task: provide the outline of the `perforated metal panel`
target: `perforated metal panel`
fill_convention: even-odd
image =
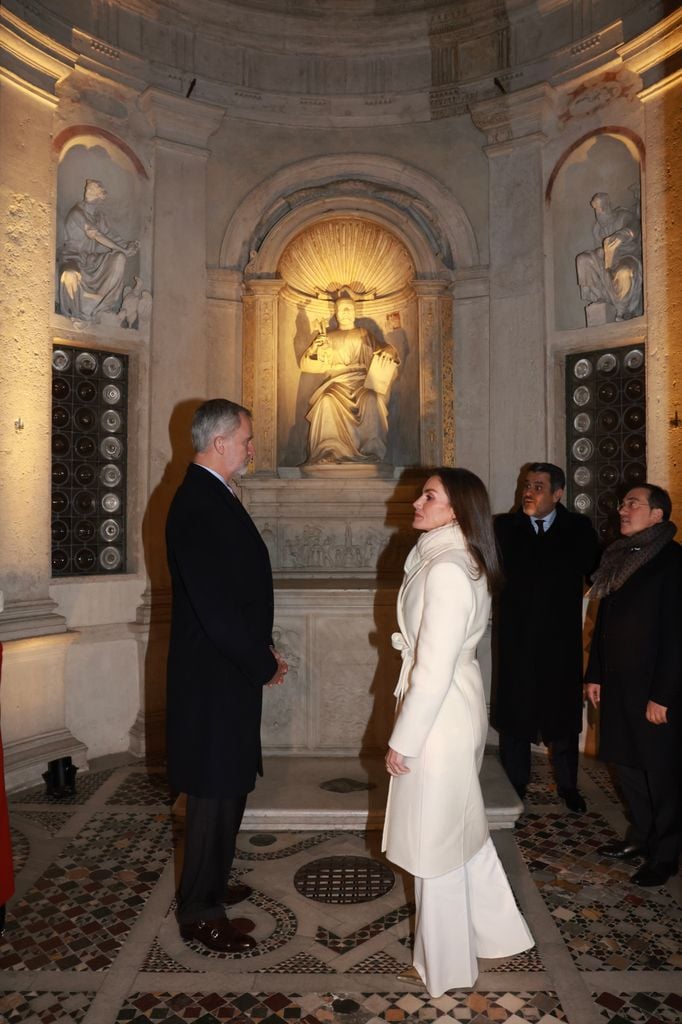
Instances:
[[[294,884],[297,891],[308,898],[320,902],[338,904],[350,904],[370,901],[384,895],[391,890],[395,882],[394,874],[387,865],[369,858],[350,856],[338,856],[319,859],[301,867],[295,874]]]
[[[568,357],[566,364],[567,438],[567,504],[570,509],[590,516],[602,539],[606,540],[618,534],[617,505],[623,493],[646,480],[646,449],[645,362],[643,345],[574,354]]]
[[[125,572],[127,415],[128,356],[60,344],[53,347],[52,404],[52,575],[56,577],[120,573]]]

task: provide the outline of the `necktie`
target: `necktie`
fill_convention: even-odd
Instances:
[[[545,531],[544,523],[544,519],[535,519],[534,521],[537,527],[537,532],[538,536],[543,535]]]

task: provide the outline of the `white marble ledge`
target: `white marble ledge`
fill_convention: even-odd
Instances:
[[[258,780],[255,791],[250,794],[242,826],[243,831],[334,830],[382,829],[388,782],[382,757],[347,758],[284,756],[265,758],[264,777]],[[484,758],[481,779],[490,829],[512,829],[523,808],[495,754],[489,752]],[[374,783],[373,789],[339,793],[319,788],[320,784],[333,779],[346,779]]]

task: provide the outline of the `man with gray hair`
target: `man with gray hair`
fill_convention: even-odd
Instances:
[[[254,453],[251,413],[246,408],[224,399],[213,399],[199,406],[192,421],[192,439],[196,455],[170,506],[166,529],[167,550],[173,593],[167,680],[167,746],[169,783],[174,792],[187,794],[184,861],[177,896],[177,915],[182,937],[220,953],[241,952],[256,946],[254,939],[227,921],[223,904],[232,904],[249,896],[248,886],[226,886],[247,797],[262,769],[260,730],[263,686],[282,683],[288,666],[272,645],[273,585],[268,550],[251,518],[235,494],[230,480],[245,473]]]

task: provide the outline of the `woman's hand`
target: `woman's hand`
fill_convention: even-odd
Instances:
[[[396,751],[389,747],[385,759],[386,771],[393,776],[397,776],[411,772],[406,765],[404,756]]]
[[[600,703],[600,692],[601,688],[600,684],[590,683],[586,683],[584,686],[584,697],[596,710]]]

